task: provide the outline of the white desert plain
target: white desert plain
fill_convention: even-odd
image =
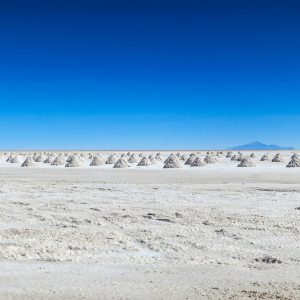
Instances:
[[[300,159],[296,151],[254,151],[176,151],[172,152],[160,151],[112,151],[2,152],[0,158],[0,299],[224,299],[300,299]]]

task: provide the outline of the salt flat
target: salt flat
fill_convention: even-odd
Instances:
[[[255,168],[237,168],[237,162],[221,157],[217,163],[199,168],[183,167],[179,169],[162,169],[163,162],[147,167],[132,166],[124,169],[114,169],[110,166],[89,167],[87,163],[79,168],[52,167],[39,164],[32,168],[21,168],[19,164],[9,164],[2,160],[0,164],[0,299],[249,299],[300,299],[300,168],[285,168],[292,153],[284,152],[285,163],[259,162],[262,153],[258,153]]]

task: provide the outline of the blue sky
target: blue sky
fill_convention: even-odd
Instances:
[[[46,1],[12,1],[0,4],[0,123],[1,129],[0,149],[30,149],[34,148],[61,149],[171,149],[221,148],[247,143],[255,140],[300,148],[299,130],[300,124],[300,2],[295,0],[276,1],[155,1]]]

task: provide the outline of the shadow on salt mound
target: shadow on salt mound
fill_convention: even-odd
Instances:
[[[181,168],[182,166],[178,158],[174,156],[169,156],[166,161],[164,167],[165,168]]]
[[[74,156],[75,157],[71,157],[73,158],[68,162],[67,163],[65,166],[66,167],[80,167],[82,166],[82,162],[79,158]]]
[[[113,167],[114,168],[125,168],[129,167],[129,165],[127,159],[125,157],[121,157],[115,164]]]
[[[256,164],[250,159],[252,158],[247,158],[249,157],[245,158],[239,163],[237,167],[256,167]]]
[[[101,158],[97,156],[95,156],[92,161],[91,160],[90,166],[96,166],[103,165],[104,163],[104,162],[103,158]]]
[[[33,167],[35,164],[34,160],[32,159],[34,158],[28,157],[26,159],[21,166],[22,167]]]
[[[140,162],[139,162],[137,166],[150,166],[151,164],[150,158],[149,160],[147,157],[143,157]]]

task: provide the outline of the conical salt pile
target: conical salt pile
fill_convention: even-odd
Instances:
[[[197,157],[195,154],[191,154],[187,160],[186,159],[185,165],[192,165],[192,164]]]
[[[171,156],[168,156],[164,162],[164,164],[165,164],[172,159],[178,160],[179,161],[177,157],[172,154],[169,155]]]
[[[6,162],[11,162],[12,158],[13,160],[13,155],[11,154],[6,160]]]
[[[33,160],[35,161],[39,155],[39,154],[35,152],[33,156]]]
[[[291,158],[291,159],[295,159],[299,160],[300,158],[298,154],[296,153],[294,153],[292,157]]]
[[[58,155],[53,161],[51,164],[53,166],[65,165],[65,159],[62,155]]]
[[[234,155],[231,157],[231,161],[237,161],[238,157],[238,155]]]
[[[178,159],[177,157],[172,154],[171,154],[165,159],[164,163],[167,163],[169,159],[173,158]]]
[[[180,168],[182,167],[180,161],[178,160],[179,159],[173,156],[171,154],[166,161],[164,167],[165,168]]]
[[[64,166],[67,167],[80,167],[82,165],[82,161],[78,158],[79,157],[73,156],[69,162],[66,162],[68,163]]]
[[[32,159],[34,158],[28,157],[26,159],[21,166],[22,167],[33,167],[35,164],[34,160]]]
[[[43,162],[44,161],[44,157],[43,159],[42,155],[40,155],[36,157],[35,162]]]
[[[191,165],[191,167],[203,167],[207,165],[207,163],[200,158],[198,156],[193,162]]]
[[[260,160],[261,161],[270,161],[269,155],[267,154],[266,154],[262,156]]]
[[[180,160],[184,162],[188,160],[188,158],[186,154],[182,154],[184,155],[181,155]]]
[[[52,156],[48,156],[44,161],[45,164],[51,164],[53,161],[53,157]]]
[[[284,162],[284,160],[280,153],[279,153],[277,154],[276,154],[272,160],[272,162]]]
[[[11,159],[10,163],[20,163],[20,161],[18,155],[17,155]]]
[[[238,165],[238,167],[254,167],[256,166],[254,162],[250,159],[252,158],[247,157],[243,159]]]
[[[250,156],[250,158],[256,158],[256,154],[255,153],[251,153]]]
[[[129,157],[128,162],[131,163],[137,163],[138,162],[137,158],[135,154],[133,154]]]
[[[232,152],[227,152],[226,158],[230,158],[234,155],[233,154]]]
[[[70,155],[67,159],[66,161],[67,163],[72,161],[73,158],[74,160],[75,156],[76,155]]]
[[[291,160],[286,167],[290,168],[295,167],[300,167],[300,160],[298,159],[291,159]]]
[[[107,159],[105,163],[108,164],[115,164],[117,160],[115,156],[114,155],[110,155]]]
[[[114,168],[124,168],[129,167],[127,160],[125,157],[121,157],[115,164],[113,167]]]
[[[155,159],[159,161],[163,160],[162,159],[160,152],[159,154],[158,152],[155,156]]]
[[[150,166],[151,164],[150,158],[149,160],[147,157],[143,157],[139,163],[138,162],[138,166]]]
[[[148,156],[148,158],[150,161],[152,165],[156,164],[157,162],[153,155],[152,154]]]
[[[104,162],[103,158],[99,157],[100,156],[95,156],[92,161],[91,160],[90,166],[96,166],[103,165],[104,163]]]
[[[209,154],[204,158],[204,161],[208,164],[212,164],[216,162],[216,159],[212,156]]]
[[[241,162],[242,161],[246,158],[243,154],[240,154],[236,160]]]

